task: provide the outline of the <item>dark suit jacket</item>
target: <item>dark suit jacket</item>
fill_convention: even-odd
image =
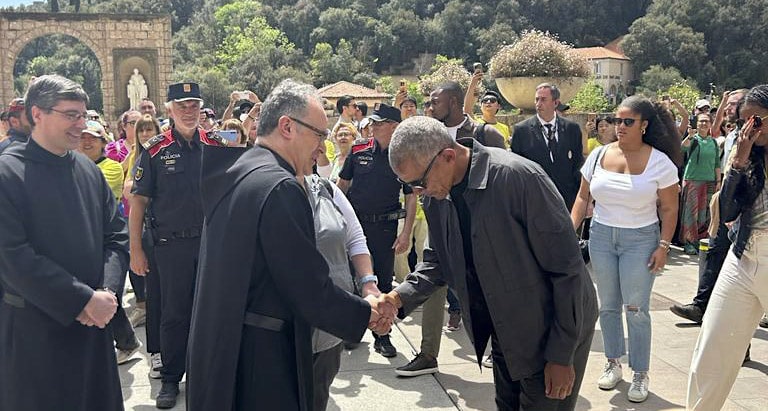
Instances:
[[[556,121],[557,125],[558,140],[554,163],[550,160],[549,152],[542,129],[541,124],[535,115],[528,119],[516,124],[511,139],[511,151],[538,163],[552,180],[563,198],[569,212],[572,207],[579,189],[581,179],[580,168],[584,161],[581,129],[576,123],[558,116]]]
[[[576,348],[591,337],[597,316],[597,302],[594,288],[584,265],[570,218],[551,181],[535,163],[500,149],[486,147],[474,142],[467,187],[464,196],[471,215],[472,246],[475,268],[493,325],[512,380],[520,380],[543,370],[547,361],[565,365],[575,363]],[[470,306],[476,298],[467,287],[467,272],[461,230],[456,209],[450,198],[440,199],[424,197],[424,209],[429,229],[429,246],[424,249],[424,259],[397,289],[403,304],[403,315],[420,306],[438,287],[448,284],[456,292],[462,306],[462,317],[479,362],[488,343],[488,336],[477,329]]]

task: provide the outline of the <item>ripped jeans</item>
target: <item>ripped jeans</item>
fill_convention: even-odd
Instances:
[[[648,263],[653,252],[657,249],[659,242],[659,224],[655,224],[638,228],[620,228],[607,226],[593,221],[590,230],[590,240],[589,247],[592,264],[596,279],[600,307],[599,316],[606,358],[617,359],[629,352],[629,366],[636,372],[645,372],[649,370],[651,339],[651,320],[649,312],[650,297],[655,275],[649,271]],[[629,347],[625,348],[624,328],[621,314],[626,311]]]

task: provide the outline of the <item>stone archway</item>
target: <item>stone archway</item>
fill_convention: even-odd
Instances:
[[[122,83],[124,75],[123,62],[140,60],[145,62],[150,71],[146,74],[150,88],[149,96],[159,106],[165,101],[167,87],[172,73],[171,18],[167,15],[100,14],[36,13],[0,13],[0,100],[0,104],[5,105],[15,96],[13,85],[13,71],[18,54],[32,39],[51,34],[65,34],[79,40],[94,52],[101,68],[101,85],[104,115],[108,121],[113,121],[125,108],[125,92],[120,91],[126,86]]]

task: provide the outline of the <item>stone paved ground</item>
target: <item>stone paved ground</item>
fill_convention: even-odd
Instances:
[[[469,341],[464,331],[444,332],[439,359],[440,373],[412,378],[398,378],[393,369],[407,363],[412,357],[412,349],[418,348],[420,340],[420,311],[397,325],[392,334],[393,343],[399,350],[397,357],[386,359],[373,352],[369,332],[358,349],[343,352],[342,368],[331,389],[330,410],[494,410],[492,375],[491,369],[479,370],[473,359]],[[653,338],[650,380],[651,394],[646,402],[639,404],[629,403],[625,397],[630,383],[622,382],[612,391],[599,391],[595,382],[602,370],[604,358],[600,331],[598,325],[577,410],[678,410],[684,408],[688,366],[699,328],[676,317],[667,309],[672,303],[689,303],[697,286],[697,259],[673,250],[667,269],[656,281],[652,300]],[[723,410],[768,410],[768,330],[757,329],[752,341],[751,360],[741,371]],[[153,399],[159,389],[159,381],[147,379],[148,366],[145,352],[131,362],[120,367],[126,410],[154,410]],[[184,410],[182,399],[175,409]],[[144,329],[139,327],[138,332],[143,336]]]

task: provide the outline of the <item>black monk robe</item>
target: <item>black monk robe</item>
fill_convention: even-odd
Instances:
[[[124,222],[118,214],[114,196],[97,166],[82,154],[71,152],[62,157],[49,153],[31,139],[26,144],[14,144],[0,156],[0,281],[6,293],[0,303],[0,410],[51,410],[106,411],[123,409],[121,390],[111,334],[105,329],[81,325],[76,319],[97,288],[114,286],[126,272],[128,238]]]
[[[367,302],[332,285],[325,260],[316,248],[312,212],[306,195],[290,166],[274,152],[259,146],[247,150],[206,146],[203,155],[201,191],[205,216],[197,284],[189,341],[187,376],[187,410],[310,410],[312,402],[312,369],[311,326],[317,327],[346,340],[359,340],[366,329],[371,310]]]

